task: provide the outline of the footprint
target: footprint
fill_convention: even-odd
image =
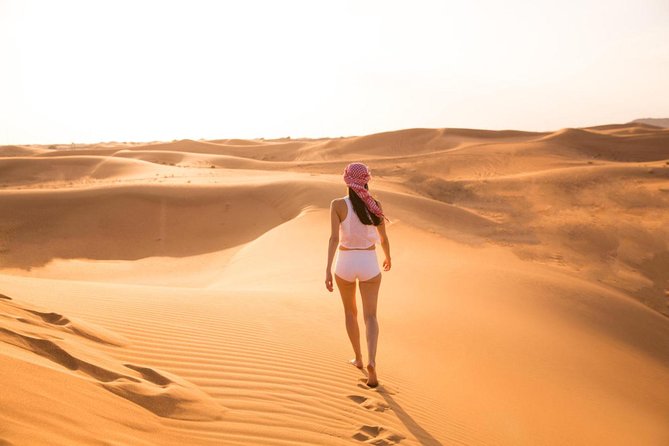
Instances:
[[[399,391],[384,384],[380,384],[377,388],[371,388],[366,385],[366,379],[360,379],[361,382],[357,384],[357,388],[363,389],[367,391],[371,391],[391,395],[395,395],[399,393]]]
[[[382,426],[374,425],[362,425],[352,437],[356,440],[378,446],[388,446],[400,443],[405,437]]]
[[[383,412],[391,408],[387,403],[386,403],[373,398],[359,395],[349,395],[348,398],[361,406],[366,409],[375,411],[379,412]]]

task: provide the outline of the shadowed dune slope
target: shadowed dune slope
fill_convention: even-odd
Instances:
[[[332,181],[267,179],[256,179],[252,177],[235,185],[152,185],[108,186],[46,191],[40,190],[8,191],[0,196],[0,211],[9,216],[0,222],[0,241],[3,252],[2,266],[28,269],[44,265],[53,258],[120,259],[129,260],[153,256],[183,257],[222,250],[247,243],[274,227],[293,218],[309,206],[327,208],[331,199],[343,195],[342,187]],[[465,210],[421,197],[387,191],[382,195],[396,211],[393,218],[411,220],[437,232],[459,232],[472,243],[490,232],[495,225],[494,221]]]
[[[228,248],[250,241],[271,228],[297,215],[303,207],[317,200],[312,189],[303,186],[298,182],[259,185],[255,184],[220,187],[130,186],[100,187],[59,191],[22,191],[0,196],[0,212],[7,216],[0,224],[0,234],[3,245],[2,266],[26,268],[42,265],[53,257],[104,259],[137,259],[150,256],[186,256]]]

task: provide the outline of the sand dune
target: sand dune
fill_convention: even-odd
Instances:
[[[84,181],[107,180],[118,180],[140,176],[144,178],[151,176],[151,166],[144,163],[128,160],[129,161],[103,156],[78,156],[74,157],[65,156],[61,157],[42,158],[36,157],[32,158],[24,157],[0,158],[0,186],[5,187],[35,186],[45,188],[63,186]]]
[[[274,161],[286,161],[294,159],[299,149],[306,143],[297,141],[266,141],[260,142],[254,145],[248,144],[232,144],[228,143],[218,144],[210,142],[187,140],[183,140],[170,143],[160,144],[153,144],[136,148],[136,150],[142,150],[149,151],[162,150],[206,154],[239,156],[237,157]]]
[[[121,337],[107,330],[70,320],[61,314],[50,312],[45,312],[14,304],[10,297],[10,302],[2,302],[3,316],[6,320],[0,335],[4,344],[16,347],[22,350],[16,357],[35,363],[48,365],[57,364],[56,370],[67,369],[99,384],[102,388],[133,402],[163,417],[190,420],[212,420],[219,419],[225,410],[199,389],[186,381],[168,373],[133,364],[118,364],[92,349],[82,338],[104,344],[118,346],[123,346],[127,344]],[[24,350],[34,355],[26,356]]]
[[[4,147],[0,149],[0,294],[0,444],[110,444],[343,445],[347,444],[466,445],[665,445],[668,441],[669,390],[669,260],[669,132],[638,122],[541,133],[466,129],[413,129],[356,137],[310,139],[179,141],[164,143],[117,143],[60,147]],[[351,354],[338,295],[328,293],[323,285],[330,201],[347,193],[340,176],[346,163],[358,160],[369,163],[374,177],[370,186],[389,216],[394,269],[384,274],[379,307],[381,331],[378,363],[381,387],[368,389],[362,372],[346,363]]]
[[[53,258],[76,258],[132,260],[156,255],[178,257],[198,254],[229,248],[253,240],[271,228],[297,215],[305,204],[313,201],[319,190],[311,191],[303,186],[302,182],[262,184],[262,179],[247,184],[227,185],[223,187],[139,186],[109,186],[59,190],[19,191],[5,195],[0,205],[0,212],[12,217],[3,223],[2,233],[7,234],[3,248],[3,266],[25,268],[43,265]]]
[[[542,141],[548,141],[556,143],[562,146],[574,149],[578,155],[607,160],[618,161],[656,161],[668,158],[666,151],[669,143],[669,131],[661,131],[626,134],[617,133],[617,134],[594,132],[583,129],[565,129],[541,138]]]
[[[30,146],[27,147],[11,145],[7,145],[5,146],[0,146],[0,157],[21,156],[29,156],[38,155],[49,152],[49,150],[45,148],[32,147]]]
[[[68,441],[72,437],[84,442],[99,441],[103,438],[108,441],[140,441],[150,445],[149,439],[163,441],[160,433],[146,434],[157,429],[155,417],[148,416],[129,402],[162,417],[189,420],[213,420],[221,418],[226,409],[197,387],[182,378],[153,368],[130,364],[122,364],[100,351],[102,345],[118,347],[126,346],[127,342],[124,338],[106,329],[76,320],[72,320],[59,313],[43,311],[18,302],[3,294],[0,299],[1,320],[0,335],[3,377],[17,373],[15,385],[3,384],[3,429],[11,433],[5,440],[19,444]],[[50,420],[55,414],[67,421],[73,414],[74,404],[86,400],[86,405],[77,410],[78,416],[59,428]],[[25,420],[42,418],[45,422],[39,429],[26,424]],[[86,427],[73,435],[69,432],[79,423]],[[110,398],[107,391],[122,398]],[[93,424],[99,431],[88,431]],[[39,403],[45,400],[51,401],[47,406]],[[92,412],[86,407],[96,407]],[[41,383],[34,387],[37,379]]]
[[[669,128],[669,118],[641,118],[643,119],[638,119],[632,122],[633,123],[640,123],[649,126],[664,128]]]

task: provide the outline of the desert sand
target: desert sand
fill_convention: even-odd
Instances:
[[[172,142],[0,147],[0,445],[356,445],[669,445],[669,129],[634,123],[539,132],[462,129],[411,129],[364,136],[314,139],[176,141]],[[339,296],[324,289],[330,201],[347,193],[340,176],[346,164],[361,161],[372,168],[371,190],[388,215],[393,268],[383,275],[379,303],[378,389],[367,388],[364,373],[346,362],[352,357]]]

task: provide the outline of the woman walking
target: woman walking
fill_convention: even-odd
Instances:
[[[345,169],[343,178],[348,188],[348,196],[332,200],[330,208],[331,226],[325,284],[328,291],[333,292],[333,282],[332,267],[335,251],[337,254],[334,275],[337,286],[340,292],[344,308],[347,333],[356,357],[349,362],[362,370],[363,364],[360,342],[360,333],[357,318],[356,295],[356,278],[360,289],[366,333],[368,360],[367,369],[368,373],[367,386],[378,387],[378,380],[376,369],[376,354],[378,338],[377,306],[378,294],[381,282],[381,274],[375,249],[375,244],[380,243],[384,253],[383,270],[388,271],[391,267],[390,247],[381,206],[368,192],[368,183],[371,178],[371,173],[367,166],[361,163],[351,163]]]

